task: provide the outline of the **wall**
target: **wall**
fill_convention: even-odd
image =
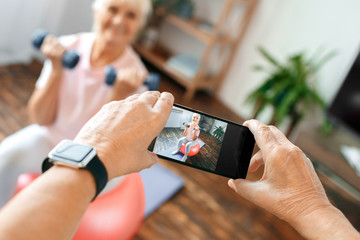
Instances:
[[[360,1],[356,0],[259,0],[259,5],[254,15],[246,35],[236,54],[235,58],[217,97],[234,111],[245,118],[251,117],[251,107],[243,103],[249,92],[261,83],[263,75],[256,73],[251,68],[256,64],[264,62],[256,50],[257,46],[261,45],[265,47],[279,59],[284,59],[287,55],[304,49],[310,54],[320,47],[330,50],[334,49],[338,50],[338,55],[324,66],[319,75],[319,88],[323,97],[329,102],[339,87],[358,51],[360,40],[360,33],[358,25],[360,21]],[[90,7],[92,0],[79,0],[75,1],[63,0],[56,1],[36,0],[29,1],[15,0],[0,1],[0,64],[29,60],[33,51],[29,43],[30,36],[34,29],[41,27],[46,29],[55,34],[64,34],[90,30],[92,25],[92,12]],[[186,49],[186,52],[201,54],[203,47],[201,43],[190,37],[184,37],[184,33],[170,25],[164,24],[161,40],[176,49]],[[216,19],[224,0],[194,0],[196,8],[196,15],[212,20]]]
[[[25,62],[29,61],[35,52],[30,43],[31,36],[35,29],[40,28],[44,28],[53,33],[57,33],[62,20],[65,13],[64,10],[68,0],[55,1],[37,0],[28,1],[16,0],[6,0],[0,2],[0,32],[2,37],[0,39],[0,64],[6,64],[18,62]]]
[[[319,74],[318,88],[321,94],[327,102],[331,101],[357,54],[359,49],[360,37],[360,30],[358,26],[360,19],[360,1],[354,0],[319,0],[315,1],[307,0],[300,1],[296,0],[275,0],[271,1],[260,1],[259,5],[249,29],[222,87],[219,94],[219,98],[236,112],[245,117],[251,116],[249,107],[244,106],[244,101],[249,92],[261,83],[263,79],[261,74],[253,71],[251,67],[263,61],[255,49],[259,45],[263,46],[280,60],[293,53],[304,50],[309,54],[314,53],[316,49],[323,47],[328,50],[335,50],[339,53],[322,68]]]
[[[91,6],[93,0],[77,0],[75,1],[69,1],[64,11],[66,13],[63,18],[61,24],[59,31],[59,34],[69,34],[74,33],[91,31],[93,23],[93,12]]]
[[[289,55],[303,50],[310,55],[320,48],[337,51],[337,55],[322,68],[318,75],[318,89],[326,102],[330,102],[340,85],[358,52],[360,44],[360,30],[358,26],[360,19],[360,1],[356,0],[301,0],[274,0],[270,1],[260,0],[245,37],[236,54],[235,58],[219,92],[218,98],[229,107],[244,118],[252,117],[252,107],[244,103],[247,95],[263,81],[263,74],[253,71],[253,66],[265,62],[255,48],[263,46],[281,61]],[[185,49],[185,53],[191,53],[199,56],[202,52],[203,46],[200,42],[185,35],[181,31],[166,23],[162,30],[161,40],[173,50],[178,52]],[[218,10],[222,7],[218,4],[224,2],[220,0],[213,0],[207,1],[195,0],[196,16],[201,16],[211,20],[216,19]]]
[[[54,35],[66,34],[79,31],[87,31],[91,29],[92,23],[92,13],[90,9],[90,4],[93,0],[79,0],[75,1],[63,0],[54,1],[42,0],[33,0],[29,1],[17,0],[1,0],[0,5],[0,65],[22,62],[27,63],[34,55],[38,56],[37,52],[32,47],[30,43],[31,36],[34,31],[39,28],[45,29]]]

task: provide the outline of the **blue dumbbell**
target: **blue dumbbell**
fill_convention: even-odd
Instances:
[[[79,61],[80,57],[79,56],[76,52],[71,50],[67,50],[63,55],[62,60],[62,65],[67,68],[72,69],[76,66]],[[42,29],[38,29],[33,33],[31,41],[33,45],[36,49],[40,49],[46,36],[48,35],[47,31],[46,31]]]
[[[156,73],[149,73],[149,74],[145,82],[144,81],[144,85],[146,85],[150,91],[157,91],[159,86],[160,79],[160,75]],[[112,86],[114,83],[116,79],[117,75],[116,69],[112,66],[108,65],[105,70],[105,83],[110,86]]]

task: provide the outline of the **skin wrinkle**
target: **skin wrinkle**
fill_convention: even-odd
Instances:
[[[146,92],[138,97],[136,101],[126,101],[119,110],[117,107],[119,105],[115,102],[110,104],[102,110],[113,114],[109,118],[117,118],[121,115],[121,119],[113,127],[112,124],[108,122],[109,117],[105,118],[105,119],[99,116],[99,121],[102,121],[101,125],[105,128],[109,127],[117,130],[117,126],[128,126],[126,127],[121,127],[118,131],[118,135],[104,136],[100,137],[100,139],[90,139],[88,140],[100,142],[100,146],[105,151],[104,157],[111,159],[115,161],[120,158],[128,159],[129,161],[133,161],[133,159],[138,157],[143,158],[147,162],[146,166],[149,167],[149,164],[154,162],[157,158],[147,150],[147,145],[144,151],[142,149],[143,145],[128,146],[128,142],[135,138],[133,131],[134,128],[141,129],[145,132],[146,129],[152,129],[158,132],[162,130],[158,127],[158,122],[165,121],[163,114],[159,112],[159,105],[164,105],[162,101],[158,102],[159,98],[165,98],[167,103],[171,102],[171,99],[166,94],[161,96],[159,92]],[[120,149],[123,154],[120,156],[116,156],[110,151],[106,151],[114,147]],[[101,143],[106,141],[111,142],[113,145],[107,145],[106,149]],[[83,129],[92,129],[93,125],[91,121]],[[142,117],[145,112],[152,112],[154,113],[149,115],[146,119]],[[117,139],[120,133],[121,136],[127,136],[128,140],[122,139]],[[124,166],[125,170],[130,171],[132,170]],[[137,121],[134,121],[134,116],[137,116]],[[147,136],[144,140],[150,141],[153,139],[147,139]],[[136,154],[130,151],[136,149]],[[109,175],[112,175],[112,169],[110,169]],[[154,103],[156,104],[156,108],[153,107]],[[170,104],[166,104],[170,108]],[[95,130],[96,134],[99,130]]]
[[[267,127],[262,123],[256,120],[249,120],[244,123],[254,135],[257,145],[260,149],[252,158],[249,170],[254,171],[264,163],[264,173],[261,180],[255,182],[243,179],[229,180],[228,184],[233,189],[241,196],[263,208],[288,222],[307,239],[359,239],[359,233],[351,225],[344,215],[329,202],[324,189],[319,179],[311,162],[301,150],[290,142],[279,130],[272,126]]]
[[[313,181],[314,177],[309,169],[309,165],[308,160],[301,150],[288,141],[274,126],[262,126],[257,129],[265,139],[265,141],[273,141],[267,144],[267,157],[266,162],[269,166],[274,165],[281,171],[290,171],[296,173],[296,179],[293,179],[294,175],[290,175],[283,174],[283,179],[274,179],[270,183],[268,179],[272,177],[267,175],[270,170],[265,163],[264,172],[262,178],[258,181],[256,186],[257,190],[250,197],[255,199],[265,191],[271,191],[273,185],[275,185],[279,188],[277,192],[272,191],[280,200],[278,206],[274,206],[276,212],[283,218],[289,214],[298,215],[300,216],[305,210],[309,210],[305,203],[307,198],[315,203],[311,205],[311,209],[315,210],[322,206],[322,204],[318,204],[312,199],[316,199],[317,194],[321,193],[322,196],[325,196],[325,192],[321,188],[318,181]],[[264,159],[262,159],[262,154],[259,150],[253,157],[250,169],[255,170],[264,163]],[[285,160],[278,157],[279,156],[286,156]],[[301,179],[303,182],[299,183],[297,179]],[[281,209],[288,209],[283,213]],[[294,183],[296,187],[294,190]]]

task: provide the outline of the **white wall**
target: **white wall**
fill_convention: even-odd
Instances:
[[[93,0],[77,0],[75,1],[69,1],[64,10],[65,13],[61,22],[61,25],[59,30],[59,34],[68,34],[82,32],[86,31],[86,32],[91,30],[93,25],[93,12],[91,6]]]
[[[250,91],[260,84],[263,79],[261,74],[254,72],[251,68],[256,64],[264,62],[255,47],[262,45],[279,59],[283,59],[290,54],[302,50],[313,53],[316,48],[323,47],[330,50],[338,50],[338,55],[324,66],[319,75],[319,89],[324,98],[329,102],[332,98],[352,63],[358,51],[360,42],[360,0],[260,0],[257,8],[243,42],[240,46],[231,67],[219,92],[218,98],[240,115],[246,118],[251,117],[251,107],[244,104],[244,100]],[[75,1],[65,0],[54,1],[40,0],[25,1],[19,0],[2,0],[0,4],[0,64],[28,60],[32,49],[29,43],[31,33],[37,28],[42,27],[55,34],[66,34],[81,31],[90,31],[92,24],[92,12],[90,7],[92,0],[79,0]],[[173,48],[201,55],[203,45],[195,39],[188,37],[175,27],[165,24],[161,36],[163,41]],[[216,19],[224,0],[195,0],[196,15],[212,20]]]
[[[356,0],[285,0],[274,0],[270,1],[260,1],[258,7],[246,36],[242,44],[220,91],[219,98],[236,112],[245,117],[251,116],[249,107],[244,106],[244,100],[250,91],[260,84],[263,79],[261,74],[253,71],[252,66],[259,63],[263,63],[263,60],[255,49],[259,45],[263,46],[280,60],[293,53],[304,50],[310,54],[320,47],[330,50],[334,49],[338,52],[337,56],[327,63],[320,71],[318,86],[321,94],[328,103],[336,92],[357,54],[359,49],[360,39],[360,1]]]
[[[1,0],[0,5],[0,65],[3,65],[20,62],[26,63],[37,53],[32,47],[30,43],[31,36],[34,31],[39,28],[45,29],[51,33],[56,35],[82,31],[87,31],[91,29],[92,23],[92,12],[90,8],[92,0],[76,0],[78,1],[62,0],[53,1],[45,0],[33,0],[29,1],[17,0]]]
[[[340,85],[357,54],[360,46],[360,0],[353,0],[260,0],[245,37],[237,52],[236,56],[218,94],[218,98],[229,107],[244,118],[252,117],[252,107],[244,104],[247,95],[263,81],[263,74],[253,71],[253,66],[265,62],[256,49],[259,46],[263,46],[281,61],[291,54],[304,51],[310,55],[320,48],[337,51],[337,55],[322,68],[318,76],[318,88],[325,101],[330,102]],[[162,29],[161,41],[176,52],[184,51],[198,56],[202,53],[203,45],[195,39],[188,36],[175,27],[165,23]],[[216,19],[219,10],[223,1],[219,0],[195,0],[196,15],[212,20]]]
[[[193,112],[175,107],[176,108],[172,109],[170,116],[165,126],[165,128],[180,128],[184,129],[185,128],[183,124],[185,122],[189,123],[193,120],[192,119]]]

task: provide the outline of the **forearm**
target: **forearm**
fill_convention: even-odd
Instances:
[[[360,234],[351,224],[341,212],[336,207],[330,206],[325,208],[319,209],[309,214],[298,219],[292,223],[295,229],[307,239],[322,239],[326,240],[337,239],[360,239]]]
[[[54,120],[56,116],[59,92],[62,74],[62,71],[53,71],[50,76],[46,86],[40,89],[35,89],[35,90],[30,99],[28,105],[28,112],[31,120],[41,125],[46,125],[51,124]]]
[[[193,134],[193,140],[194,142],[197,138],[197,136],[198,130],[195,130]]]
[[[89,171],[72,169],[67,167],[54,166],[41,176],[28,187],[22,191],[0,211],[0,232],[3,239],[70,239],[74,233],[79,222],[89,203],[95,194],[96,187],[94,179]]]

